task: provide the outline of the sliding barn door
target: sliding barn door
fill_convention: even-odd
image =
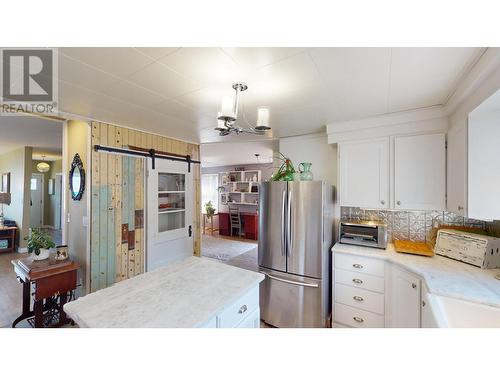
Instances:
[[[148,159],[147,196],[148,207],[147,234],[146,270],[149,271],[187,257],[193,255],[193,178],[192,173],[188,171],[188,163],[156,159],[155,164],[155,169],[152,168],[152,161]]]

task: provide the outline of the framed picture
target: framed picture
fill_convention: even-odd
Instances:
[[[1,191],[3,192],[10,193],[10,173],[11,172],[2,174],[2,178]]]
[[[49,179],[48,182],[48,193],[49,195],[53,195],[55,194],[54,190],[54,186],[55,180],[53,179]]]

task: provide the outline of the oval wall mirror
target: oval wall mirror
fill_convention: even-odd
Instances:
[[[81,200],[83,193],[85,189],[85,173],[82,161],[78,153],[74,157],[72,162],[70,171],[69,176],[69,182],[72,200]]]

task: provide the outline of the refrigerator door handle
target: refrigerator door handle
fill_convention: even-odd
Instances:
[[[284,190],[282,193],[282,199],[281,220],[281,255],[284,256],[286,255],[285,249],[286,243],[286,232],[285,227],[286,229],[285,222],[286,212],[285,214],[286,206],[286,202],[285,204],[286,198],[286,193]]]
[[[293,194],[294,193],[290,192],[288,198],[288,210],[287,214],[288,218],[287,223],[287,244],[288,256],[292,255],[293,240],[292,215],[292,198]]]
[[[276,277],[264,272],[260,272],[271,279],[282,282],[295,285],[307,287],[317,288],[320,286],[317,284],[313,284],[296,281],[280,278]]]

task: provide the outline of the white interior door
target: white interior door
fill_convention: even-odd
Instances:
[[[152,163],[149,158],[148,163],[147,192],[147,244],[146,259],[147,271],[157,268],[192,255],[193,251],[193,238],[192,234],[193,214],[193,180],[192,173],[188,172],[188,163],[159,159],[155,160],[155,169],[152,169]]]
[[[32,174],[31,178],[30,187],[31,194],[30,213],[30,228],[37,228],[42,227],[43,223],[43,181],[43,175],[39,174]]]

